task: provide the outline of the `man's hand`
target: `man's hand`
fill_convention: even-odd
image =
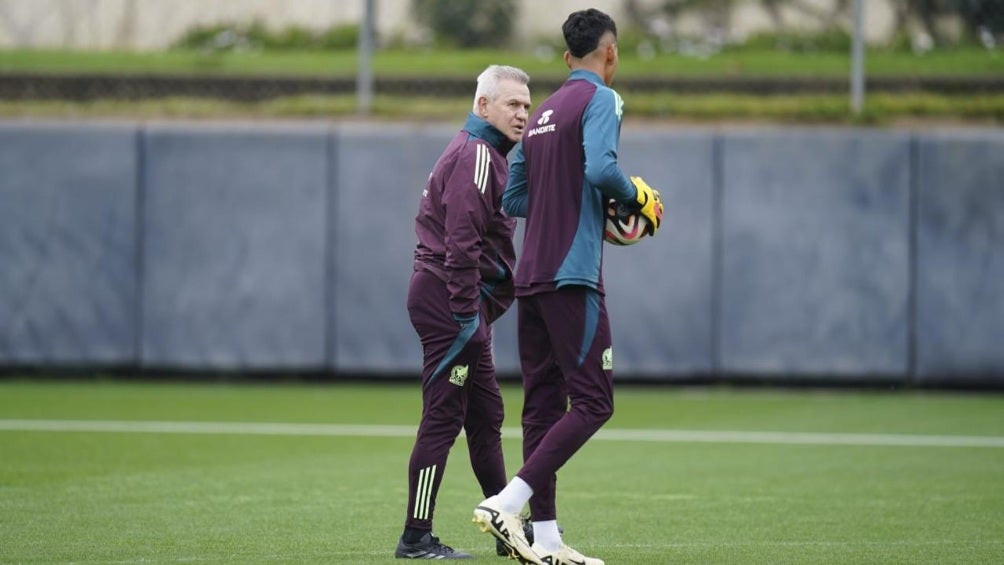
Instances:
[[[636,203],[638,204],[640,213],[648,220],[651,227],[649,235],[654,235],[660,226],[664,209],[659,192],[653,189],[640,177],[632,176],[630,179],[637,189]]]

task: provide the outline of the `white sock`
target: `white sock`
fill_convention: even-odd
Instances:
[[[562,547],[562,541],[556,520],[551,520],[547,521],[532,521],[534,536],[534,544],[539,545],[546,551],[551,552],[556,551]]]
[[[533,494],[532,488],[527,483],[517,476],[512,479],[497,496],[502,510],[509,513],[517,513],[521,512],[523,508]]]

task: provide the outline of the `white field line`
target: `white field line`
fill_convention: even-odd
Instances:
[[[77,432],[199,434],[371,437],[415,437],[415,426],[237,422],[126,421],[14,419],[0,419],[0,431]],[[603,429],[596,434],[594,440],[629,442],[778,444],[870,446],[961,447],[1004,448],[1004,437],[988,436],[838,433],[758,432],[654,429]],[[516,440],[522,436],[520,428],[503,428],[503,438]]]

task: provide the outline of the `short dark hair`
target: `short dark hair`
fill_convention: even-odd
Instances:
[[[609,30],[616,37],[617,33],[616,24],[610,16],[596,9],[577,11],[570,14],[562,26],[563,33],[567,48],[571,55],[577,58],[583,57],[596,49],[602,36]]]

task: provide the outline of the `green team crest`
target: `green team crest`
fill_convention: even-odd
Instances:
[[[468,376],[469,368],[467,365],[456,365],[451,370],[449,381],[458,386],[463,386]]]
[[[602,370],[613,370],[613,357],[612,348],[608,348],[603,351],[602,356]]]

